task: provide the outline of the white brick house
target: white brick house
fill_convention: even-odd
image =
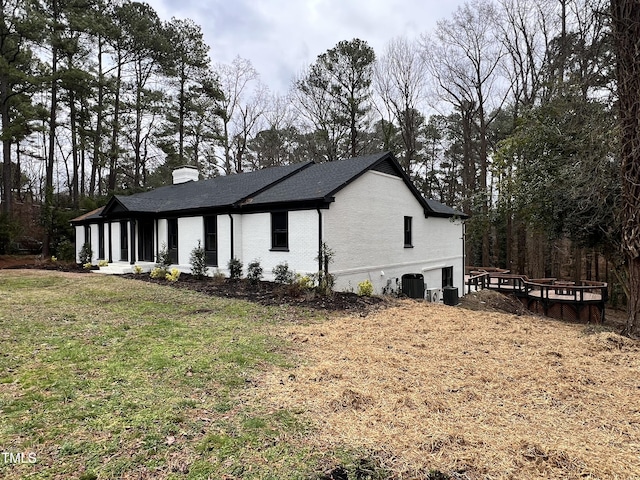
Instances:
[[[422,274],[427,288],[440,288],[450,284],[463,293],[464,257],[464,215],[437,202],[422,198],[390,152],[319,164],[312,162],[199,181],[196,170],[186,167],[174,172],[174,185],[130,196],[113,196],[105,207],[73,220],[76,231],[76,253],[87,240],[91,245],[95,264],[101,259],[109,260],[112,272],[128,272],[134,264],[150,266],[164,244],[168,248],[177,267],[184,272],[190,272],[189,257],[199,240],[205,248],[211,272],[218,270],[226,274],[228,261],[236,257],[246,265],[253,260],[260,260],[266,279],[272,279],[272,268],[287,261],[289,268],[304,275],[319,271],[318,252],[323,242],[336,253],[329,269],[336,279],[336,290],[355,289],[361,281],[369,278],[378,294],[386,288],[396,288],[404,274]]]

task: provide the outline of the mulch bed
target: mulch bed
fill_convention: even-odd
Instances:
[[[477,311],[417,301],[399,300],[395,305],[366,316],[342,315],[320,323],[284,325],[277,333],[290,342],[300,361],[294,368],[273,369],[255,381],[259,387],[247,392],[267,409],[292,411],[319,427],[304,439],[304,448],[330,452],[343,446],[370,453],[384,469],[393,472],[392,478],[510,479],[517,478],[640,478],[638,451],[640,424],[637,402],[639,388],[640,344],[613,332],[538,316],[490,311]],[[487,306],[487,296],[477,304]],[[347,478],[329,475],[323,478]]]
[[[319,295],[312,291],[302,292],[296,291],[288,286],[266,281],[261,281],[256,284],[252,284],[245,279],[237,280],[231,280],[227,278],[220,280],[208,278],[199,279],[189,274],[182,273],[178,281],[172,283],[162,279],[152,279],[149,274],[126,274],[122,277],[143,281],[171,286],[175,288],[182,288],[213,296],[245,300],[268,306],[287,305],[301,306],[321,310],[359,313],[364,316],[369,312],[383,306],[393,300],[375,296],[367,297],[348,292],[334,292],[328,296]]]

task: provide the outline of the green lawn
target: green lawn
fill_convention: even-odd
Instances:
[[[311,314],[287,307],[264,307],[246,302],[214,298],[188,291],[109,276],[6,270],[0,272],[0,479],[50,478],[154,478],[202,479],[207,478],[309,478],[323,458],[304,447],[304,437],[312,427],[291,411],[266,411],[252,402],[250,393],[260,372],[273,366],[287,367],[286,345],[268,332],[275,324],[304,320]]]

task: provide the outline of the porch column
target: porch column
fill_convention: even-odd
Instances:
[[[112,224],[110,221],[108,224],[108,262],[111,263],[113,262],[112,241]]]
[[[136,223],[135,219],[131,219],[129,223],[130,233],[130,264],[132,265],[136,263],[136,248],[135,237],[136,239],[135,230]]]

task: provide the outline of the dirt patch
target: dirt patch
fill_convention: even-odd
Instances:
[[[489,311],[502,312],[520,315],[531,314],[515,296],[511,295],[507,295],[497,292],[489,290],[482,290],[477,292],[472,292],[460,298],[460,306],[467,309],[477,311]]]
[[[53,261],[49,259],[44,260],[41,255],[0,255],[0,269],[31,269],[46,270],[68,272],[88,272],[88,270],[84,270],[81,265],[71,262]]]
[[[453,478],[479,479],[544,478],[640,478],[638,455],[640,420],[636,399],[639,391],[640,344],[611,332],[592,332],[583,325],[566,323],[542,317],[463,309],[402,299],[397,305],[366,316],[348,315],[317,324],[285,326],[277,331],[291,342],[301,361],[295,369],[275,370],[265,376],[251,392],[264,407],[296,412],[319,427],[304,442],[318,451],[329,451],[346,446],[375,453],[396,478],[428,478],[429,472],[441,471]]]

